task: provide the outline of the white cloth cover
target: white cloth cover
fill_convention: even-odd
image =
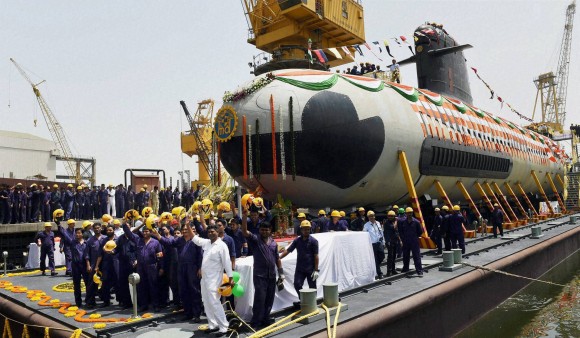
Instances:
[[[40,247],[35,243],[30,243],[29,247],[28,258],[25,268],[30,269],[35,269],[40,267]],[[60,238],[55,236],[55,249],[54,254],[55,266],[65,265],[65,258],[64,253],[60,253],[59,247],[60,243]],[[48,268],[48,256],[46,259],[46,265]]]
[[[375,280],[375,264],[371,241],[368,232],[331,232],[312,235],[319,241],[319,267],[320,273],[317,282],[317,293],[319,298],[323,296],[323,284],[330,282],[338,283],[339,292],[367,284]],[[236,298],[236,312],[245,320],[251,319],[254,293],[252,274],[253,270],[253,257],[246,257],[236,259],[236,266],[240,276],[240,283],[244,288],[245,292],[243,296]],[[290,306],[299,299],[293,286],[297,255],[295,250],[282,260],[282,264],[286,278],[284,283],[285,289],[281,292],[276,291],[273,311]],[[308,286],[305,280],[306,288]]]

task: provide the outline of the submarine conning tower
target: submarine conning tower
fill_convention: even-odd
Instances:
[[[398,63],[401,65],[412,63],[416,63],[418,87],[442,94],[457,99],[472,105],[472,100],[466,63],[463,53],[463,49],[472,48],[470,44],[459,45],[453,37],[449,35],[442,25],[434,23],[427,23],[418,27],[414,32],[415,50],[415,55]]]

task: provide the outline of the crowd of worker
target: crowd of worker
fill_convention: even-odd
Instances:
[[[359,65],[355,65],[346,69],[347,70],[342,70],[342,74],[359,75],[371,74],[375,78],[384,77],[379,73],[384,73],[384,69],[381,69],[380,65],[376,65],[372,63],[366,62],[365,63],[361,62]],[[390,73],[389,81],[400,83],[400,66],[394,58],[391,64],[386,66]],[[338,74],[341,70],[336,70]]]
[[[55,209],[51,217],[57,223],[61,239],[61,248],[66,260],[66,274],[73,277],[75,304],[80,307],[91,308],[96,307],[96,296],[102,300],[100,307],[110,307],[113,292],[121,308],[133,307],[128,281],[130,273],[137,272],[141,281],[137,285],[139,311],[156,310],[172,305],[185,311],[183,320],[198,322],[204,310],[211,331],[225,334],[228,324],[224,312],[223,302],[227,300],[233,306],[231,293],[237,257],[253,256],[253,284],[254,290],[253,315],[250,325],[256,329],[272,324],[270,316],[276,290],[282,288],[285,277],[282,260],[289,252],[298,251],[293,285],[298,295],[306,282],[310,288],[315,288],[319,273],[319,243],[311,234],[336,231],[368,231],[375,260],[376,278],[383,278],[382,263],[387,257],[387,277],[396,274],[395,259],[401,255],[404,263],[401,272],[409,271],[411,253],[417,276],[423,276],[419,239],[425,232],[412,207],[402,208],[394,206],[386,212],[386,217],[379,222],[374,211],[358,208],[356,214],[347,219],[345,212],[334,210],[328,215],[322,209],[314,219],[298,212],[293,220],[296,237],[286,249],[280,251],[271,233],[276,226],[262,199],[246,194],[242,199],[243,210],[240,217],[234,203],[222,202],[215,208],[209,198],[194,202],[189,209],[183,206],[173,207],[171,212],[163,211],[157,216],[153,207],[145,206],[140,213],[134,209],[127,210],[119,219],[105,213],[98,222],[84,221],[81,228],[64,209]],[[429,235],[437,245],[437,252],[459,247],[465,253],[464,234],[466,221],[457,205],[450,210],[447,206],[435,208]],[[44,276],[47,269],[45,261],[48,256],[50,274],[56,275],[54,263],[55,238],[51,222],[46,222],[44,231],[38,233],[35,239],[41,250],[40,268]],[[86,283],[86,292],[83,304],[80,285],[82,279]]]
[[[79,185],[75,188],[72,184],[62,185],[54,184],[53,186],[34,183],[28,187],[23,186],[20,182],[14,186],[0,185],[0,223],[5,224],[44,222],[51,221],[51,214],[58,209],[64,209],[66,219],[72,218],[77,220],[88,219],[98,219],[107,213],[121,219],[127,210],[134,209],[141,210],[146,206],[152,206],[155,213],[170,211],[173,207],[182,206],[189,208],[198,197],[201,186],[198,186],[196,190],[185,187],[182,192],[177,188],[168,187],[167,189],[154,187],[151,191],[146,184],[136,192],[130,184],[127,188],[122,183],[116,186],[110,185],[93,186]]]

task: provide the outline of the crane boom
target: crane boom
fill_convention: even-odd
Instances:
[[[569,68],[571,51],[571,47],[573,28],[573,23],[575,11],[575,0],[567,7],[566,15],[566,19],[562,41],[560,54],[557,71],[557,105],[556,112],[558,112],[560,125],[564,125],[566,114],[565,108],[566,104],[568,80]],[[555,118],[550,116],[547,118]]]
[[[31,85],[36,98],[39,105],[48,128],[53,140],[57,145],[61,153],[61,157],[65,163],[65,169],[70,177],[74,177],[77,184],[82,183],[80,170],[77,170],[76,166],[77,164],[68,143],[63,129],[39,90],[38,85],[44,82],[44,80],[36,84],[32,81],[26,73],[14,59],[10,58],[10,61],[13,63],[20,73],[27,81]],[[86,167],[82,169],[86,172]]]

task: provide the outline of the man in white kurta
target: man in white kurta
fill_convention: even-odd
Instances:
[[[115,216],[116,214],[116,210],[115,193],[115,189],[114,189],[112,184],[111,183],[108,187],[108,192],[107,190],[108,198],[107,211],[110,215]]]
[[[207,227],[208,239],[201,238],[196,234],[192,241],[203,249],[203,257],[201,271],[202,275],[201,284],[201,288],[202,298],[208,322],[209,330],[205,332],[214,332],[219,331],[220,335],[227,333],[229,324],[226,318],[224,309],[221,303],[218,289],[222,284],[224,269],[229,279],[230,284],[232,284],[232,269],[227,246],[218,236],[217,229],[213,224]]]

